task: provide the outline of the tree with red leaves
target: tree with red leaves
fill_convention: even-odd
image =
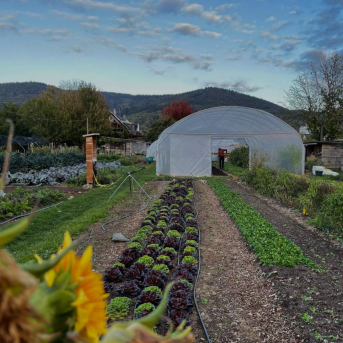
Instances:
[[[165,106],[163,110],[162,116],[160,117],[165,118],[169,117],[177,121],[193,113],[194,111],[190,106],[188,102],[186,101],[182,101],[178,102],[174,102],[170,105]]]

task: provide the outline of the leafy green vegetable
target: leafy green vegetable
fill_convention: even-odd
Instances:
[[[197,259],[196,259],[192,256],[185,256],[182,260],[183,265],[185,263],[194,264],[192,265],[197,265],[198,263]]]
[[[110,303],[106,308],[106,313],[109,318],[114,319],[122,319],[126,317],[128,315],[132,301],[130,298],[124,297],[117,297],[113,299],[112,299]]]
[[[145,265],[150,267],[153,266],[154,262],[154,259],[152,257],[145,255],[141,257],[140,257],[137,262],[137,263],[141,263]]]
[[[167,234],[168,237],[172,237],[181,238],[181,234],[176,230],[170,230]]]
[[[170,272],[168,267],[164,264],[156,264],[155,266],[154,264],[153,270],[156,270],[161,271],[167,274],[169,274],[169,272]]]
[[[305,257],[300,248],[281,234],[266,220],[256,211],[251,207],[245,203],[241,197],[227,187],[221,180],[215,179],[210,179],[209,183],[212,188],[220,199],[222,204],[228,213],[236,223],[245,238],[256,254],[259,258],[262,265],[277,265],[287,267],[293,267],[300,264],[305,264],[311,267],[313,264],[310,259]]]
[[[143,304],[142,304],[136,308],[134,312],[136,314],[134,315],[139,315],[142,311],[147,310],[155,310],[155,306],[153,304],[149,303],[145,303]]]
[[[162,296],[162,291],[159,287],[155,286],[151,286],[144,288],[143,292],[152,291],[156,293],[157,293]]]

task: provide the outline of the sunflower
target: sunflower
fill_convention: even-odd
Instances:
[[[91,343],[97,343],[100,335],[106,333],[106,311],[105,313],[106,304],[104,300],[107,296],[104,292],[103,283],[100,276],[93,271],[91,262],[92,254],[92,248],[90,245],[85,251],[82,257],[77,257],[74,251],[68,252],[55,267],[47,272],[44,277],[46,285],[52,290],[56,289],[59,291],[67,291],[73,294],[69,297],[71,300],[70,304],[73,310],[73,326],[71,329],[79,333],[82,338]],[[70,245],[72,241],[69,233],[66,231],[62,247],[59,251]],[[63,290],[59,287],[63,283]],[[66,279],[69,283],[66,288]],[[61,312],[61,317],[64,317],[64,313]],[[36,257],[40,262],[41,260],[37,255]],[[60,282],[62,278],[65,282]]]

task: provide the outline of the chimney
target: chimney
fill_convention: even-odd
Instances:
[[[138,122],[137,127],[137,132],[140,132],[140,127]]]

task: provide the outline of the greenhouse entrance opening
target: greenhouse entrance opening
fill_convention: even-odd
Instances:
[[[157,163],[156,167],[157,175],[184,176],[191,176],[200,177],[212,175],[212,161],[217,158],[216,154],[219,147],[226,149],[230,151],[240,146],[249,146],[249,165],[253,156],[263,156],[268,166],[272,168],[281,168],[296,174],[303,174],[305,149],[301,138],[295,129],[280,119],[264,111],[244,107],[232,106],[225,106],[205,110],[192,114],[177,122],[162,132],[157,142],[156,157]]]

